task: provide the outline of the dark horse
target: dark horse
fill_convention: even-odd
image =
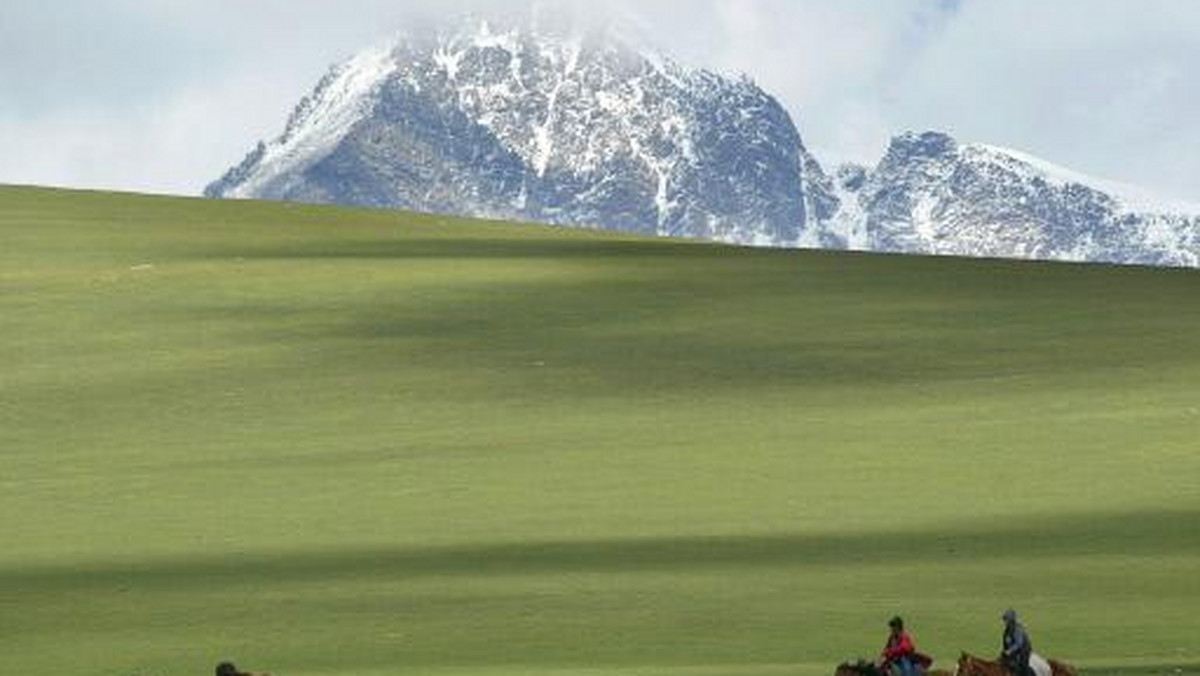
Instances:
[[[231,662],[222,662],[216,666],[215,672],[215,676],[266,676],[265,674],[257,675],[241,671]]]
[[[983,659],[964,652],[960,655],[954,676],[1013,676],[1003,662]],[[1050,676],[1077,676],[1077,672],[1072,665],[1055,659],[1046,659],[1045,662],[1049,668]],[[1040,658],[1036,656],[1031,662]]]
[[[860,659],[855,662],[844,662],[838,665],[834,672],[834,676],[887,676],[887,674],[873,663],[865,660]]]
[[[879,668],[875,663],[860,659],[854,662],[845,662],[837,666],[834,676],[893,676],[891,671]],[[917,671],[924,676],[954,676],[951,672],[939,669],[923,670]]]

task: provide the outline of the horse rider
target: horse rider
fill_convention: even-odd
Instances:
[[[1032,653],[1032,644],[1028,634],[1024,628],[1017,620],[1017,613],[1010,608],[1001,615],[1005,625],[1002,641],[1002,648],[1001,659],[1007,667],[1013,676],[1035,676],[1030,664],[1030,657]]]
[[[917,652],[912,638],[904,629],[903,619],[896,615],[889,622],[890,634],[878,662],[879,668],[886,673],[890,673],[893,667],[902,676],[918,676],[931,665],[932,661],[929,657]]]

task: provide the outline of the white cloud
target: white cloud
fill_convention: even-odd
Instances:
[[[1107,0],[1007,0],[1003,2],[968,2],[953,23],[896,79],[890,99],[895,102],[892,118],[898,126],[949,129],[966,138],[1021,148],[1061,164],[1195,198],[1200,195],[1200,154],[1187,149],[1200,148],[1200,72],[1191,64],[1200,63],[1200,4],[1184,0],[1149,0],[1141,3]]]
[[[974,140],[1016,147],[1084,171],[1154,187],[1184,198],[1200,199],[1200,152],[1200,85],[1200,2],[1181,0],[869,0],[613,0],[608,11],[634,16],[649,38],[686,63],[748,74],[788,104],[806,141],[827,164],[846,159],[869,162],[881,154],[891,134],[910,129],[941,128]],[[33,0],[7,0],[0,39],[0,180],[195,193],[239,159],[257,140],[278,134],[289,110],[331,64],[411,23],[419,14],[528,12],[532,5],[585,8],[596,3],[525,0],[346,0],[337,4],[314,0],[204,1],[94,0],[68,12]]]
[[[283,100],[296,92],[244,74],[218,83],[185,87],[129,105],[76,105],[58,108],[29,119],[0,119],[0,178],[1,182],[132,190],[163,193],[196,194],[202,186],[243,156],[259,136],[276,133],[280,124],[279,110],[259,104],[264,100]]]
[[[714,52],[720,68],[748,72],[768,90],[781,97],[791,110],[807,143],[828,159],[871,162],[879,158],[893,130],[886,121],[885,85],[895,70],[903,66],[940,27],[941,12],[929,0],[891,0],[885,4],[869,0],[843,0],[839,2],[797,3],[781,0],[718,0],[718,15],[726,18],[715,30],[721,37]]]

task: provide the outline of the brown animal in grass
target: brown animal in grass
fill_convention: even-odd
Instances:
[[[856,662],[844,662],[838,665],[835,669],[834,676],[883,676],[881,672],[874,663],[861,659]]]
[[[960,656],[954,676],[1013,676],[1003,662],[983,659],[963,652]],[[1055,659],[1044,659],[1035,654],[1031,659],[1031,666],[1036,674],[1048,673],[1049,676],[1078,676],[1076,669],[1070,664]]]
[[[247,672],[240,671],[232,662],[223,662],[218,664],[215,670],[215,676],[270,676],[267,674],[254,674]]]
[[[1078,676],[1078,672],[1074,666],[1068,663],[1053,659],[1048,658],[1047,661],[1051,668],[1052,676]]]
[[[888,673],[880,669],[872,662],[864,660],[860,660],[853,663],[849,662],[845,662],[837,666],[833,676],[888,676]],[[933,669],[923,672],[924,676],[955,676],[953,672],[941,669]],[[1076,676],[1072,674],[1067,676]]]

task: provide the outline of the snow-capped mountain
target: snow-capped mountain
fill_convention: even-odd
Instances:
[[[840,210],[829,228],[850,248],[879,251],[1180,266],[1200,266],[1200,208],[1157,201],[1135,189],[1075,173],[1023,153],[981,144],[961,145],[948,135],[931,132],[895,137],[886,154],[875,170],[844,168],[835,174]]]
[[[606,32],[582,34],[522,27],[497,30],[485,23],[470,31],[405,37],[362,53],[332,69],[296,108],[280,138],[260,145],[204,193],[212,197],[249,197],[403,208],[434,212],[537,221],[767,246],[845,248],[870,251],[1191,266],[1200,266],[1200,207],[1156,202],[1134,189],[1078,174],[1019,152],[981,144],[961,144],[941,132],[898,135],[876,167],[844,166],[829,176],[805,147],[791,117],[777,101],[746,78],[734,79],[685,67]]]
[[[566,36],[524,27],[497,31],[484,22],[476,32],[409,38],[363,53],[332,70],[294,111],[282,137],[259,147],[205,192],[212,197],[254,197],[378,206],[594,226],[627,231],[769,245],[798,245],[809,223],[825,217],[834,204],[818,163],[808,154],[789,115],[778,102],[747,79],[731,80],[706,71],[687,69],[665,57],[633,48],[609,32]]]

